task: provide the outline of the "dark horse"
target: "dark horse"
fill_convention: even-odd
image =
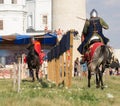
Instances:
[[[94,43],[90,45],[89,50],[89,51],[90,52],[86,53],[86,57],[88,68],[88,87],[92,86],[90,85],[91,73],[91,72],[95,72],[96,78],[96,88],[99,88],[101,85],[101,89],[105,88],[104,87],[103,82],[102,76],[103,78],[103,72],[104,72],[106,67],[109,67],[109,65],[111,61],[112,57],[112,52],[111,54],[110,47],[106,45],[105,45],[101,42],[94,42]]]
[[[36,53],[34,49],[34,45],[33,44],[31,45],[27,48],[29,51],[27,57],[27,62],[30,73],[31,77],[32,77],[32,81],[35,81],[34,72],[33,68],[34,69],[36,70],[36,77],[38,81],[40,81],[39,76],[40,62],[38,54]]]

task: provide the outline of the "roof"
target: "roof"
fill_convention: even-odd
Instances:
[[[8,35],[0,36],[0,44],[29,44],[31,40],[31,36],[27,35],[24,35],[15,33],[15,34]]]
[[[17,45],[25,44],[29,44],[31,42],[31,38],[33,37],[41,39],[40,40],[41,44],[46,45],[55,45],[57,41],[57,35],[54,33],[49,33],[43,34],[45,33],[39,34],[41,33],[35,33],[31,35],[30,33],[30,35],[26,34],[20,34],[14,33],[16,34],[4,35],[0,36],[0,44],[19,44]]]
[[[45,35],[39,37],[38,38],[42,38],[40,39],[41,44],[43,44],[43,45],[55,45],[57,41],[57,35],[55,33],[46,33]],[[37,37],[36,37],[37,38]]]

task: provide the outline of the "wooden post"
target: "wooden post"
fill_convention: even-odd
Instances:
[[[60,59],[59,61],[60,56],[57,60],[57,65],[58,77],[58,83],[60,83]]]
[[[62,61],[61,59],[62,63],[61,61],[62,73],[62,81],[64,81],[65,74],[64,76],[65,72],[65,65],[64,61],[64,57],[63,53],[61,57]]]
[[[20,65],[21,61],[21,59],[22,58],[18,57],[18,88],[17,92],[20,92],[20,88],[21,78],[21,65],[20,67],[21,63]]]
[[[52,61],[53,60],[49,61],[49,71],[48,69],[49,73],[49,81],[51,81],[52,77],[51,79],[52,75],[51,76],[52,72],[51,67]]]
[[[60,81],[59,82],[60,76],[60,67],[59,63],[59,59],[60,58],[56,59],[56,64],[55,62],[56,68],[55,72],[56,70],[56,84],[58,87],[58,85]]]
[[[73,58],[73,39],[74,33],[73,35],[74,30],[71,30],[70,37],[70,61],[69,72],[68,76],[69,74],[68,79],[69,79],[68,86],[69,87],[70,87],[72,83],[72,74],[73,64],[72,66]]]
[[[24,63],[24,54],[22,54],[22,62],[21,66],[22,64],[21,69],[21,79],[25,78],[24,77],[24,71],[23,67]]]
[[[48,64],[47,75],[48,76],[47,79],[50,80],[50,61],[48,61]]]
[[[65,64],[66,62],[65,69],[66,77],[65,78],[66,82],[65,80],[65,86],[68,87],[69,87],[69,68],[68,61],[67,50],[65,54],[66,60]]]
[[[56,64],[55,66],[56,62],[56,59],[54,57],[53,62],[53,81],[55,84],[56,80],[56,66],[55,68]]]
[[[14,62],[13,67],[13,90],[17,89],[16,88],[17,77],[15,76],[17,75],[16,72],[17,72],[16,68],[16,64]]]
[[[54,81],[54,60],[53,58],[51,65],[51,79],[53,83]]]

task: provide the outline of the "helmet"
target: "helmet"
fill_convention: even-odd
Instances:
[[[91,13],[90,11],[90,17],[98,17],[98,13],[95,9],[92,9]]]

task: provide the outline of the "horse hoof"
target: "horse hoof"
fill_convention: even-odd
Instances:
[[[104,86],[101,86],[102,91],[104,88]]]
[[[88,85],[88,88],[90,88],[90,85]]]
[[[97,85],[96,88],[99,88],[101,86]]]
[[[37,80],[40,82],[42,82],[42,79]]]

